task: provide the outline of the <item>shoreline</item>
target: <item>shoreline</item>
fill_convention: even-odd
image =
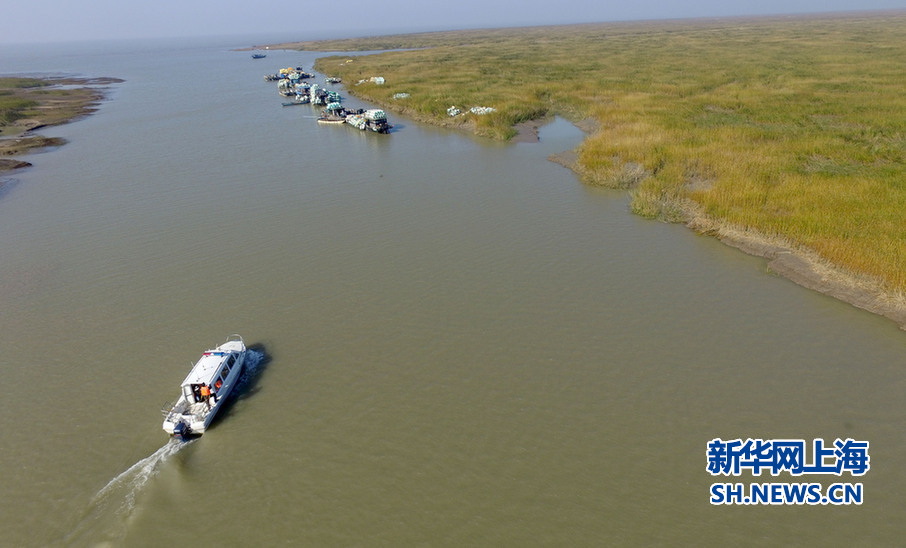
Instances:
[[[736,227],[705,215],[697,203],[688,200],[674,205],[682,214],[682,220],[665,222],[679,222],[701,235],[714,237],[723,243],[747,254],[766,259],[766,269],[799,285],[895,322],[901,330],[906,331],[906,295],[885,289],[881,283],[866,276],[851,273],[819,257],[817,253],[779,238],[772,238],[753,230]],[[387,110],[407,116],[420,123],[467,131],[475,135],[474,127],[467,123],[443,123],[394,104],[387,104],[370,97],[361,97]],[[515,124],[516,135],[507,141],[515,143],[530,143],[539,141],[538,133],[540,128],[551,120],[554,115]],[[591,182],[579,165],[576,149],[550,155],[547,159],[573,171],[582,183],[591,186],[604,186]],[[588,137],[599,130],[601,124],[591,116],[572,123]],[[347,93],[356,96],[354,91],[346,87]]]
[[[698,204],[690,200],[685,203],[677,204],[686,217],[682,224],[701,235],[713,237],[724,244],[750,255],[766,259],[766,267],[769,272],[789,280],[803,287],[820,293],[895,322],[901,330],[906,330],[906,296],[884,289],[880,283],[868,277],[850,273],[818,256],[815,252],[792,244],[780,238],[772,238],[753,230],[747,230],[721,222],[704,214]],[[547,159],[574,172],[584,184],[589,184],[578,165],[578,154],[573,150],[550,155]],[[537,130],[545,121],[519,123],[520,142],[538,142]],[[597,131],[598,123],[592,117],[573,123],[587,136]]]
[[[751,255],[766,259],[768,270],[797,284],[864,310],[894,321],[902,330],[906,330],[906,296],[887,291],[876,281],[847,272],[821,258],[814,252],[791,245],[781,240],[770,238],[758,233],[726,226],[706,217],[696,217],[686,223],[688,227],[703,235],[713,236],[723,243]]]
[[[124,81],[116,78],[52,77],[24,77],[5,74],[0,80],[0,89],[16,99],[31,102],[28,106],[15,109],[12,121],[0,127],[0,176],[31,166],[30,162],[17,158],[46,148],[62,146],[66,143],[65,139],[44,137],[34,132],[44,128],[69,123],[94,113],[99,103],[106,99],[108,91],[106,86]]]
[[[896,131],[903,105],[895,91],[902,78],[903,10],[806,16],[599,24],[441,32],[282,44],[273,47],[325,52],[314,67],[353,82],[378,74],[396,86],[348,88],[348,93],[421,122],[468,131],[496,140],[535,141],[531,123],[519,127],[514,123],[555,113],[573,121],[591,115],[603,125],[572,151],[552,158],[576,172],[584,184],[630,190],[632,212],[646,218],[682,224],[767,260],[771,271],[799,284],[893,320],[906,330],[906,275],[903,270],[904,242],[897,229],[906,191],[898,182],[904,166]],[[493,105],[501,114],[486,118],[467,118],[454,125],[439,105]],[[868,37],[876,49],[852,48],[854,37]],[[826,46],[802,38],[819,34],[828,37]],[[399,90],[413,97],[404,104],[391,98]],[[716,57],[699,55],[716,47],[726,55]],[[789,56],[790,64],[778,65],[769,60]],[[769,247],[776,234],[788,240]],[[777,80],[765,81],[764,74],[777,75]],[[812,248],[797,242],[816,242]]]

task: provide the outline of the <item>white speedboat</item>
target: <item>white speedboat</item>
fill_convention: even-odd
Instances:
[[[247,355],[247,349],[240,335],[232,335],[227,341],[216,348],[204,352],[181,385],[181,394],[177,400],[163,408],[164,416],[163,429],[169,434],[179,437],[203,434],[230,393],[238,383]]]

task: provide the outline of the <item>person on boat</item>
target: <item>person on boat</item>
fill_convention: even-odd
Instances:
[[[201,386],[201,395],[202,399],[206,402],[209,409],[210,409],[210,399],[211,391],[209,386],[205,384]]]

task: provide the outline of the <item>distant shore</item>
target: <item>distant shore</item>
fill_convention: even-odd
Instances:
[[[39,78],[7,76],[0,78],[0,160],[0,174],[31,166],[29,162],[15,157],[23,156],[36,150],[66,144],[64,139],[39,136],[36,131],[46,127],[64,124],[93,113],[106,95],[105,86],[124,81],[116,78],[95,78],[53,77]]]

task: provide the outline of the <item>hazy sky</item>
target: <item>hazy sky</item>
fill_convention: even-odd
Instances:
[[[906,8],[906,0],[532,0],[334,0],[257,0],[0,0],[0,43],[67,41],[102,39],[236,35],[254,35],[265,39],[270,35],[299,40],[329,36],[341,37],[417,31],[652,19]]]

